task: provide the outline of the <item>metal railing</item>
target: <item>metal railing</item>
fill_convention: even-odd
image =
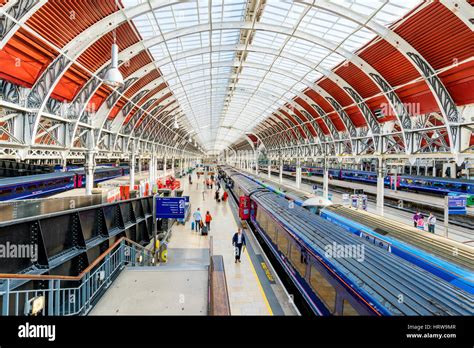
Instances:
[[[14,315],[66,316],[79,315],[84,315],[88,313],[125,266],[147,266],[154,265],[156,260],[151,251],[123,236],[103,253],[78,276],[33,275],[23,274],[0,274],[0,297],[3,316]],[[13,289],[14,282],[31,281],[35,284],[40,283],[41,289]],[[78,286],[70,286],[76,282]]]

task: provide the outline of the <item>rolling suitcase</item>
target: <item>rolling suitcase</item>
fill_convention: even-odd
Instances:
[[[191,223],[191,228],[194,232],[195,228],[195,223],[193,220]]]
[[[207,226],[203,226],[201,229],[201,234],[203,235],[207,235],[208,233]]]

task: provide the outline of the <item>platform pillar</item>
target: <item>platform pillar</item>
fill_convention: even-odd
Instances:
[[[86,195],[92,195],[92,191],[94,183],[94,173],[96,165],[95,160],[95,147],[94,134],[92,129],[88,129],[86,137],[86,145],[87,149],[85,155],[85,166],[84,166],[86,177],[86,182],[85,187]],[[88,116],[88,124],[92,124],[91,118]]]
[[[151,156],[149,163],[149,177],[150,185],[153,185],[155,181],[155,156],[154,152]]]
[[[283,164],[284,163],[280,162],[279,171],[279,183],[282,184],[283,182]]]
[[[259,176],[258,175],[258,151],[256,150],[254,154],[255,168],[255,175]]]
[[[86,186],[85,184],[86,195],[92,195],[93,185],[94,185],[94,181],[95,161],[94,154],[93,152],[88,150],[86,154],[85,168],[86,178]]]
[[[296,186],[299,190],[301,187],[301,182],[302,170],[301,165],[299,161],[297,161],[296,168]]]
[[[171,160],[171,175],[174,176],[175,174],[175,160],[174,156]]]
[[[166,177],[167,165],[167,158],[168,157],[164,156],[163,163],[163,173],[164,177]]]
[[[436,175],[436,162],[437,161],[433,160],[433,164],[432,175],[434,178]]]
[[[382,216],[384,215],[384,167],[385,163],[383,159],[379,158],[378,160],[377,175],[377,188],[376,205],[377,213]]]
[[[323,197],[326,199],[328,199],[329,195],[329,168],[327,159],[325,157],[323,164]]]
[[[129,177],[130,181],[129,186],[130,184],[130,191],[133,190],[134,190],[135,182],[135,173],[136,163],[135,165],[136,159],[134,151],[134,148],[132,148],[132,152],[130,158],[130,172]]]
[[[268,173],[267,173],[269,180],[271,177],[271,161],[268,165],[267,169]]]

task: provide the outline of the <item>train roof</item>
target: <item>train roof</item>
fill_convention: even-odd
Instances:
[[[288,227],[292,234],[311,250],[321,257],[342,276],[347,278],[393,314],[398,315],[467,315],[471,314],[469,309],[474,298],[466,292],[406,261],[378,247],[363,239],[348,233],[342,228],[296,205],[290,210],[287,200],[269,192],[257,192],[252,195],[252,199],[269,212],[281,223]],[[339,246],[351,246],[364,245],[364,258],[362,262],[354,258],[348,257],[339,257],[328,259],[325,255],[327,246],[334,246],[334,242]],[[398,302],[401,294],[404,300]]]
[[[37,174],[35,175],[21,176],[4,178],[0,179],[0,186],[8,186],[27,183],[53,179],[70,177],[74,176],[74,173],[66,172],[57,172],[59,173]]]
[[[242,188],[243,191],[248,195],[249,195],[259,190],[263,190],[267,191],[262,185],[250,179],[244,175],[242,174],[236,174],[231,177],[235,184]]]

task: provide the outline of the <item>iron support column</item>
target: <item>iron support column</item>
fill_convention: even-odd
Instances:
[[[323,160],[323,197],[326,199],[328,199],[329,195],[329,170],[328,161],[326,157]]]
[[[377,176],[377,190],[376,205],[377,213],[382,216],[384,215],[384,171],[385,161],[381,158],[378,159]]]

